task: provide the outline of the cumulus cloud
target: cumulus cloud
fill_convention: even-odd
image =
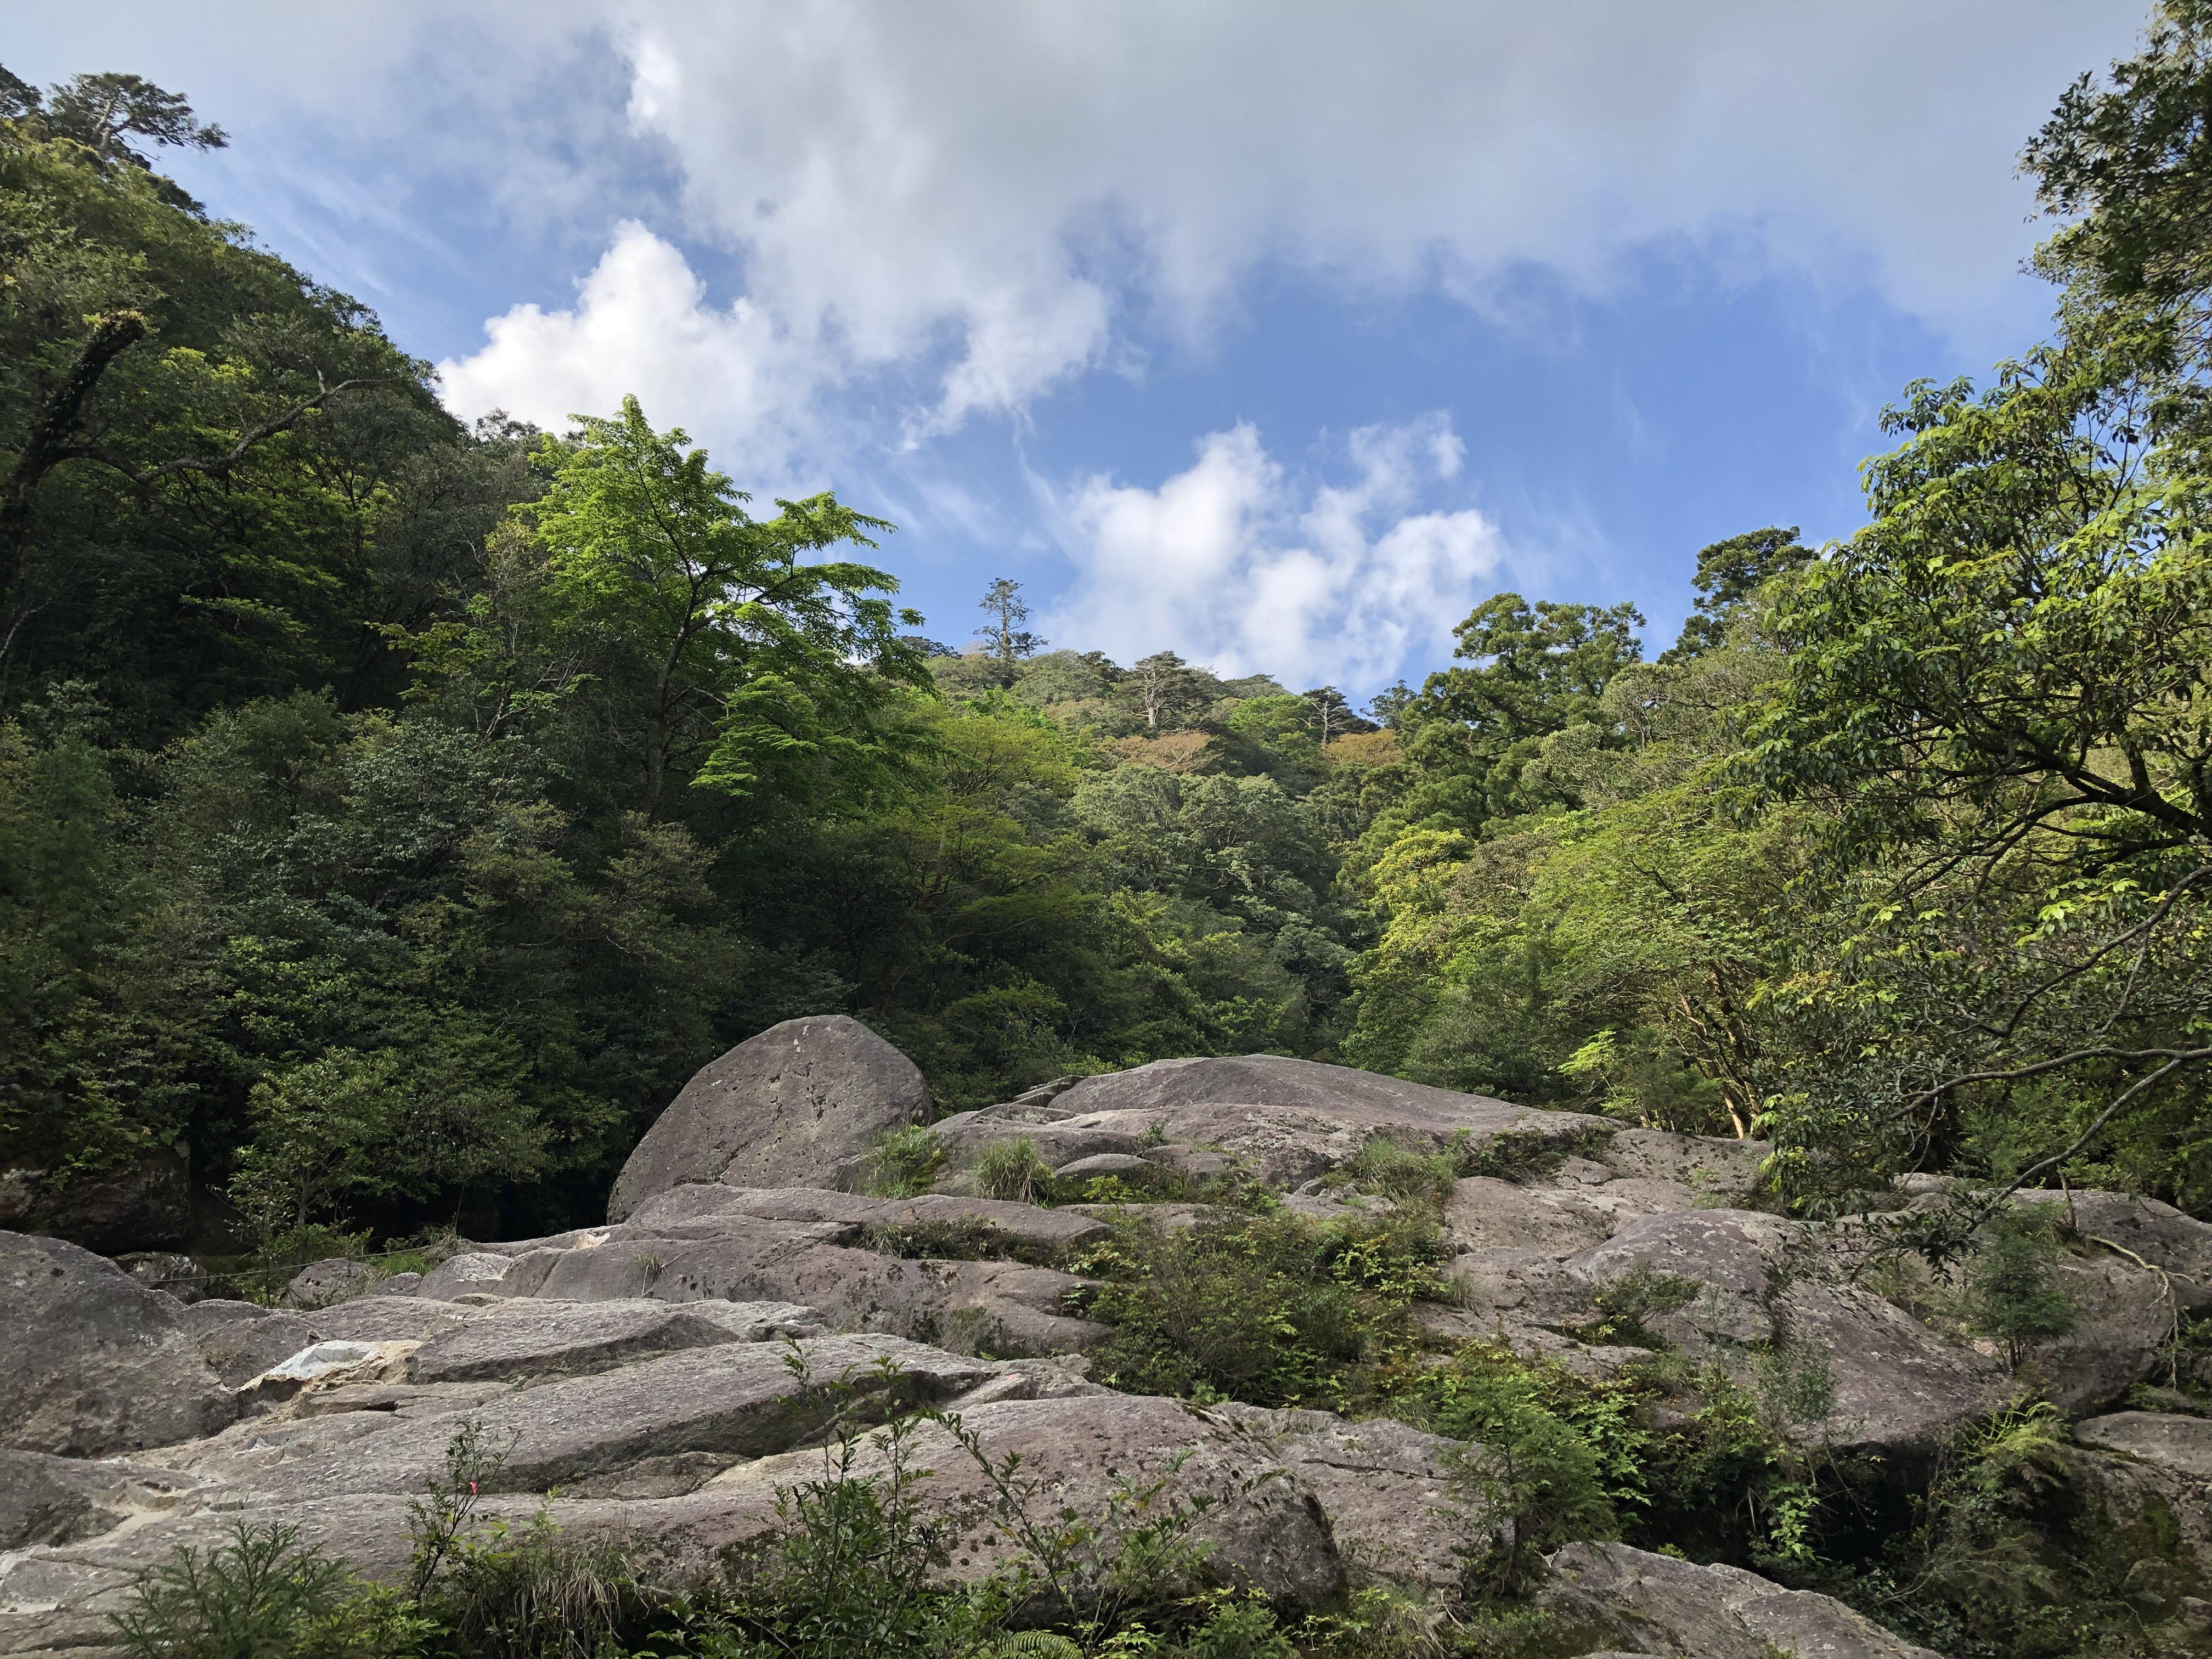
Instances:
[[[835,386],[883,372],[904,403],[887,429],[912,441],[987,411],[1017,411],[1146,332],[1188,343],[1232,308],[1243,278],[1277,260],[1362,295],[1436,285],[1475,305],[1497,304],[1501,280],[1533,265],[1591,289],[1618,280],[1626,254],[1656,245],[1705,245],[1732,273],[1790,270],[1840,288],[1866,286],[1939,327],[1984,328],[2033,234],[2012,157],[2072,73],[2127,46],[2138,0],[1878,0],[1827,9],[1732,0],[1647,4],[1184,5],[1164,0],[1098,8],[1015,0],[929,8],[830,0],[805,7],[632,0],[605,18],[630,67],[629,123],[673,159],[686,235],[737,255],[746,305],[789,344],[793,370],[775,380],[794,412]],[[583,308],[555,319],[522,311],[496,320],[489,356],[521,326],[561,361],[591,318]],[[740,380],[756,374],[752,331],[732,327],[697,337]],[[696,307],[680,280],[656,289],[684,328]]]
[[[758,437],[765,428],[781,428],[788,452],[793,422],[804,412],[781,384],[797,373],[790,350],[761,309],[744,299],[715,308],[679,249],[640,224],[620,225],[611,246],[579,287],[574,307],[549,312],[535,305],[522,305],[489,322],[486,347],[470,357],[439,366],[446,395],[452,405],[472,415],[496,409],[558,430],[573,413],[606,413],[633,392],[660,426],[683,421]]]
[[[1081,639],[1125,660],[1166,648],[1232,676],[1265,671],[1298,681],[1368,689],[1391,678],[1408,655],[1449,653],[1451,625],[1469,610],[1504,553],[1498,527],[1479,510],[1414,511],[1425,495],[1460,471],[1462,447],[1440,414],[1414,422],[1358,428],[1344,445],[1352,478],[1334,484],[1303,480],[1270,455],[1249,422],[1202,438],[1194,465],[1152,489],[1090,476],[1056,495],[1053,513],[1078,579],[1045,623],[1048,632]]]

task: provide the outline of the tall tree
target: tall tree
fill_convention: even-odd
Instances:
[[[1030,617],[1030,607],[1021,597],[1021,584],[1003,577],[994,580],[978,605],[988,618],[982,636],[988,654],[997,664],[1002,689],[1010,690],[1015,685],[1020,663],[1042,651],[1049,641],[1024,628]]]
[[[1779,574],[1802,567],[1816,556],[1797,541],[1798,527],[1765,527],[1708,545],[1698,552],[1693,582],[1698,596],[1674,646],[1661,655],[1662,663],[1682,662],[1719,646],[1725,639],[1729,625],[1741,606]]]
[[[840,545],[869,546],[887,525],[823,495],[779,503],[775,519],[753,520],[742,494],[679,429],[656,433],[632,396],[614,419],[582,416],[572,439],[543,441],[538,458],[549,479],[544,495],[514,511],[535,562],[509,578],[507,616],[488,606],[413,637],[450,692],[494,708],[574,688],[599,739],[634,767],[625,805],[653,818],[675,790],[695,784],[745,796],[775,777],[796,788],[829,766],[875,764],[885,759],[878,720],[904,686],[927,684],[922,653],[898,630],[921,619],[892,605],[896,580],[881,568],[848,561],[808,562],[803,556]]]
[[[1121,690],[1131,698],[1143,716],[1147,729],[1154,732],[1202,702],[1208,677],[1190,667],[1176,653],[1164,650],[1138,660],[1121,684]]]

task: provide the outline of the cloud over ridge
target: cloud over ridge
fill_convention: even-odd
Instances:
[[[1462,449],[1446,417],[1436,414],[1412,422],[1358,428],[1343,446],[1354,477],[1336,485],[1301,479],[1269,454],[1249,422],[1200,439],[1193,465],[1151,489],[1097,476],[1079,480],[1055,501],[1054,518],[1077,580],[1044,621],[1058,637],[1078,637],[1125,660],[1166,647],[1231,676],[1266,671],[1298,681],[1367,689],[1389,678],[1412,650],[1449,654],[1451,623],[1470,608],[1506,553],[1498,528],[1478,509],[1418,511],[1422,497],[1461,471]]]

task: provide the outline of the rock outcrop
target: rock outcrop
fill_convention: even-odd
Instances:
[[[25,1168],[0,1169],[0,1228],[63,1239],[106,1255],[182,1249],[191,1242],[194,1223],[189,1148],[182,1143],[149,1151],[114,1167],[79,1177],[55,1191],[44,1170]]]
[[[625,1221],[642,1200],[689,1182],[753,1187],[824,1185],[830,1173],[862,1157],[880,1133],[927,1117],[930,1103],[924,1079],[910,1060],[855,1019],[835,1014],[786,1021],[739,1044],[696,1073],[640,1141],[614,1184],[606,1212],[611,1222]]]
[[[1869,1289],[1860,1224],[1814,1227],[1758,1209],[1764,1147],[1652,1132],[1275,1057],[1167,1062],[1052,1085],[932,1126],[945,1155],[938,1192],[894,1200],[851,1191],[878,1135],[927,1115],[919,1073],[857,1022],[820,1018],[779,1025],[699,1073],[624,1168],[605,1226],[464,1248],[422,1275],[376,1281],[356,1263],[317,1263],[276,1309],[222,1298],[185,1304],[70,1243],[0,1233],[0,1313],[11,1344],[0,1433],[0,1656],[98,1649],[132,1580],[179,1544],[211,1545],[240,1521],[280,1522],[387,1578],[407,1559],[407,1507],[467,1424],[500,1455],[480,1476],[489,1515],[521,1522],[542,1509],[570,1537],[647,1544],[664,1563],[701,1562],[777,1524],[778,1491],[818,1475],[830,1413],[941,1408],[1060,1506],[1099,1515],[1127,1484],[1166,1479],[1175,1503],[1206,1502],[1200,1534],[1228,1577],[1305,1607],[1377,1581],[1448,1596],[1492,1521],[1459,1470],[1461,1447],[1406,1423],[1118,1394],[1093,1382],[1085,1356],[1109,1332],[1083,1314],[1096,1285],[1071,1268],[1133,1223],[1170,1231],[1234,1218],[1216,1176],[1266,1183],[1293,1214],[1365,1221],[1402,1200],[1362,1187],[1360,1150],[1378,1135],[1474,1170],[1439,1190],[1451,1299],[1418,1304],[1432,1335],[1500,1343],[1595,1380],[1649,1366],[1660,1349],[1757,1388],[1777,1358],[1820,1376],[1789,1433],[1901,1471],[1926,1467],[1948,1433],[2009,1400],[2016,1383],[1990,1351]],[[2074,1194],[2068,1272],[2081,1281],[2084,1327],[2030,1356],[2056,1400],[2081,1421],[2058,1455],[2115,1528],[2180,1540],[2139,1587],[2146,1615],[2185,1621],[2212,1570],[2212,1421],[2112,1407],[2150,1376],[2176,1324],[2212,1295],[2212,1229],[2167,1206],[2107,1194]],[[1787,1590],[1753,1573],[1591,1541],[1556,1552],[1540,1594],[1568,1652],[1905,1659],[1921,1651],[1826,1597]],[[1023,1138],[1069,1189],[1098,1176],[1156,1201],[1037,1205],[977,1196],[972,1167],[985,1148]],[[942,1425],[924,1425],[917,1453],[947,1514],[988,1516],[990,1483]],[[1006,1562],[1009,1533],[966,1525],[947,1571],[974,1578]]]

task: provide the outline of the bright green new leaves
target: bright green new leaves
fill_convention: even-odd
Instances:
[[[896,580],[870,564],[808,557],[847,544],[867,547],[887,526],[823,495],[779,503],[778,517],[754,520],[741,494],[678,429],[656,433],[633,397],[614,419],[582,417],[568,439],[543,439],[533,458],[544,492],[517,509],[488,542],[483,587],[461,613],[415,631],[392,630],[412,651],[422,681],[416,692],[489,739],[519,728],[558,746],[581,742],[570,769],[595,779],[611,809],[661,815],[677,792],[693,787],[738,797],[808,800],[820,809],[866,798],[901,776],[912,741],[896,715],[911,689],[929,684],[921,653],[895,630],[917,619],[892,605]]]
[[[2130,364],[2104,353],[2047,350],[2007,369],[1987,393],[1922,383],[1888,420],[1907,441],[1867,465],[1872,524],[1785,589],[1774,626],[1793,653],[1787,687],[1750,729],[1749,772],[1776,793],[1808,793],[1831,802],[1856,840],[1896,848],[1936,836],[1995,855],[2038,828],[2058,825],[2115,854],[2199,842],[2212,831],[2212,571],[2196,482],[2167,474],[2145,447],[2143,406],[2151,394]]]
[[[547,440],[538,453],[551,478],[544,495],[521,512],[545,561],[539,619],[558,653],[573,657],[607,719],[609,732],[640,769],[637,808],[652,816],[678,781],[745,795],[772,779],[787,790],[835,767],[886,763],[879,721],[902,685],[928,684],[920,653],[896,635],[895,578],[872,565],[805,557],[847,543],[871,548],[870,534],[890,527],[823,495],[779,504],[779,517],[756,521],[743,508],[746,499],[678,429],[656,434],[632,397],[615,420],[581,417],[574,440]]]

